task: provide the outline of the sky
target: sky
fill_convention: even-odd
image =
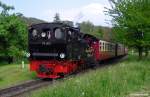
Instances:
[[[110,8],[110,4],[109,4],[108,0],[1,0],[2,2],[8,4],[6,5],[11,5],[15,7],[14,13],[15,12],[19,12],[23,14],[24,16],[29,17],[33,17],[37,18],[50,22],[52,22],[56,13],[59,13],[61,21],[62,20],[69,20],[74,22],[75,23],[79,23],[83,21],[89,21],[96,25],[106,26],[110,26],[111,24],[111,23],[107,21],[112,19],[109,16],[105,15],[104,11],[106,10],[104,7]]]

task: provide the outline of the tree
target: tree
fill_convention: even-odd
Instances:
[[[8,15],[8,11],[13,10],[14,10],[14,7],[13,6],[9,6],[5,4],[0,1],[0,6],[2,9],[1,15],[5,15],[3,16]]]
[[[106,12],[112,17],[112,21],[114,28],[114,33],[116,37],[115,38],[116,41],[121,41],[121,42],[126,44],[130,47],[134,47],[134,48],[138,49],[139,55],[140,60],[142,57],[142,53],[144,49],[150,46],[150,11],[150,1],[148,0],[109,0],[111,5],[111,9],[108,9],[108,7]]]
[[[16,57],[20,57],[24,55],[24,51],[28,50],[27,49],[27,27],[25,23],[18,17],[15,14],[7,17],[3,17],[5,18],[1,21],[0,20],[0,24],[3,24],[1,25],[0,26],[0,38],[1,42],[0,51],[0,55],[5,56],[13,56],[14,58]]]
[[[95,36],[99,38],[101,37],[102,39],[103,35],[102,27],[98,26],[93,26],[95,25],[91,22],[89,21],[85,21],[79,24],[77,24],[80,28],[81,32],[87,33]]]
[[[94,31],[94,27],[93,23],[92,23],[89,21],[85,21],[80,24],[80,28],[82,32],[91,33]]]
[[[54,17],[54,22],[60,22],[60,18],[59,13],[56,13]]]
[[[94,29],[92,33],[93,33],[93,35],[97,36],[95,37],[103,38],[103,32],[102,27],[98,26],[94,26]]]
[[[25,54],[24,53],[27,49],[27,26],[21,19],[18,15],[14,14],[10,14],[6,11],[2,11],[0,15],[0,45],[1,43],[0,48],[0,56],[12,56],[14,58],[21,57]],[[5,10],[7,9],[2,9]]]

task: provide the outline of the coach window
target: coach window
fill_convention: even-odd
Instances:
[[[109,50],[110,46],[110,44],[108,42],[107,47],[108,47],[107,51],[109,52],[110,48]]]
[[[99,40],[99,51],[101,51],[101,42]]]
[[[107,43],[107,50],[109,53],[109,43]]]
[[[105,43],[105,51],[107,51],[107,43]]]
[[[103,51],[103,42],[101,42],[101,51]]]
[[[107,51],[109,52],[110,48],[109,50],[110,47],[110,44],[108,43],[107,42],[107,47],[108,47]]]
[[[104,42],[100,41],[101,47],[101,51],[103,51],[103,43]]]
[[[103,52],[104,50],[104,45],[102,41],[102,48],[101,46],[102,50]]]
[[[107,43],[106,42],[104,43],[105,47],[104,49],[106,49],[103,51],[107,51]]]
[[[115,51],[115,45],[113,45],[112,49],[113,47],[113,51]]]
[[[110,52],[112,52],[112,44],[110,44]]]
[[[105,51],[108,51],[108,43],[105,43]]]
[[[108,53],[110,50],[110,44],[108,42]]]
[[[102,49],[103,47],[102,51],[104,51],[104,42],[102,42],[103,46]]]
[[[109,42],[108,46],[108,50],[110,53],[110,46],[111,44]]]
[[[116,49],[114,48],[115,46],[113,43],[112,48],[112,52]]]
[[[105,51],[105,43],[103,41],[103,51]]]

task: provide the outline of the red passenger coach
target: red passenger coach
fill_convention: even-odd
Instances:
[[[88,43],[92,49],[94,57],[97,61],[100,61],[108,59],[114,58],[116,53],[115,54],[116,50],[115,52],[116,48],[115,50],[116,45],[117,44],[113,43],[99,39],[91,35],[87,34],[86,34],[84,39],[88,41]]]
[[[102,40],[95,37],[91,35],[87,34],[85,34],[85,40],[87,40],[89,45],[90,45],[91,49],[92,47],[94,58],[97,59],[95,60],[99,62],[100,61],[104,61],[110,59],[116,58],[120,56],[123,56],[127,54],[127,49],[124,45],[120,44],[118,44]]]

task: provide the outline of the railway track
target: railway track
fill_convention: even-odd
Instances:
[[[13,97],[21,94],[29,91],[32,90],[39,88],[43,86],[45,86],[51,83],[53,81],[45,81],[38,79],[40,80],[34,80],[26,82],[25,83],[13,86],[11,86],[11,87],[0,90],[0,97]]]
[[[32,90],[46,86],[47,86],[56,82],[57,81],[63,81],[63,79],[61,80],[52,80],[54,81],[50,80],[52,81],[48,80],[49,81],[45,80],[37,79],[39,80],[34,80],[26,82],[22,84],[17,85],[9,87],[10,88],[1,89],[0,92],[0,97],[20,97],[21,94],[28,92]],[[112,65],[123,60],[127,58],[127,57],[128,56],[124,57],[118,60],[118,59],[114,61],[110,61],[106,63],[104,63],[100,65],[97,67],[96,67],[97,69],[103,67],[104,67],[111,64]],[[65,78],[66,80],[69,76],[70,77],[74,76],[79,75],[81,74],[89,71],[89,69],[84,69],[86,70],[81,71],[76,74],[66,75]]]

